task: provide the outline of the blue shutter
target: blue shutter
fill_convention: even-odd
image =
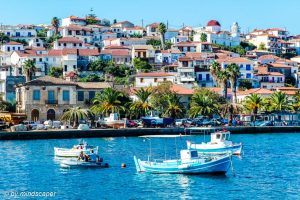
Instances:
[[[39,101],[40,99],[40,90],[33,90],[33,100],[35,100]]]
[[[70,94],[69,90],[63,90],[63,101],[69,101],[70,99]]]
[[[82,91],[78,91],[77,94],[77,100],[80,101],[84,101],[84,92]]]

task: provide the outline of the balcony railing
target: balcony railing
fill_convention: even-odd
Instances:
[[[45,100],[45,104],[49,104],[54,105],[58,104],[58,100]]]

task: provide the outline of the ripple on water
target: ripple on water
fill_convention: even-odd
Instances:
[[[270,134],[250,135],[232,135],[232,140],[237,142],[241,141],[244,145],[244,157],[234,157],[233,161],[235,176],[230,172],[225,176],[213,176],[205,175],[201,176],[157,174],[136,173],[132,156],[136,155],[143,159],[147,159],[150,142],[141,138],[105,138],[85,139],[89,144],[99,145],[101,156],[112,166],[107,169],[69,169],[61,168],[53,156],[53,146],[69,147],[81,141],[80,139],[49,140],[13,141],[1,141],[0,155],[2,155],[0,173],[0,193],[6,190],[27,191],[50,191],[57,192],[56,199],[178,199],[278,199],[299,199],[300,183],[300,134]],[[176,157],[175,139],[164,139],[154,138],[151,143],[153,157],[161,158],[165,157],[170,158]],[[185,148],[185,139],[177,138],[178,149]],[[191,138],[196,141],[202,141],[201,135]],[[127,168],[121,170],[120,163],[127,163]]]

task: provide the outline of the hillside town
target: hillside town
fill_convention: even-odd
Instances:
[[[175,112],[181,112],[179,117],[205,115],[205,112],[197,111],[191,107],[198,102],[192,102],[196,93],[207,91],[222,96],[236,107],[253,97],[269,98],[276,94],[281,94],[290,102],[300,97],[300,75],[299,71],[300,61],[300,35],[291,35],[288,30],[279,27],[267,27],[263,29],[255,29],[246,33],[241,31],[241,25],[236,22],[232,23],[230,30],[225,30],[219,20],[209,20],[204,27],[183,26],[177,29],[169,27],[168,23],[156,22],[149,24],[135,24],[129,21],[124,21],[100,19],[94,14],[90,14],[84,17],[76,16],[68,16],[61,19],[54,17],[49,24],[35,25],[0,25],[0,77],[1,111],[10,112],[21,118],[33,121],[60,120],[65,112],[73,108],[90,108],[103,115],[123,111],[122,106],[105,108],[97,105],[104,101],[100,94],[119,91],[126,94],[123,98],[129,97],[131,102],[139,102],[142,93],[147,93],[148,89],[159,91],[153,95],[157,101],[149,106],[138,106],[139,112],[131,115],[137,118],[147,114],[149,110],[155,110],[164,115],[168,112],[158,107],[164,102],[158,102],[160,98],[164,99],[160,92],[165,85],[174,94],[184,109]],[[261,107],[260,104],[250,108],[256,114]],[[169,117],[177,117],[176,113],[170,111]],[[149,93],[143,102],[148,102]]]

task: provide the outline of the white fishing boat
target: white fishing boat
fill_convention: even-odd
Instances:
[[[231,165],[231,154],[220,156],[199,157],[196,150],[180,150],[180,158],[175,160],[152,160],[144,161],[137,159],[134,155],[134,160],[136,167],[137,172],[163,173],[167,173],[192,174],[225,174],[229,169]]]
[[[206,143],[204,141],[200,144],[195,144],[190,141],[187,141],[187,148],[193,150],[197,150],[199,154],[200,153],[207,154],[222,154],[230,152],[234,155],[240,155],[242,151],[242,143],[234,143],[231,141],[229,141],[230,137],[230,132],[225,130],[221,131],[219,131],[212,133],[211,134],[211,141]]]
[[[74,145],[71,149],[67,148],[62,148],[54,147],[54,155],[60,157],[78,157],[82,151],[85,154],[89,154],[91,151],[92,149],[95,154],[98,154],[98,146],[95,147],[87,144],[88,143],[81,143],[77,145]]]
[[[120,128],[125,126],[126,121],[124,120],[119,119],[119,117],[117,113],[111,113],[109,117],[103,119],[98,121],[101,126],[112,128]]]
[[[203,155],[199,156],[197,150],[185,149],[180,151],[180,157],[176,159],[166,159],[166,155],[164,159],[152,159],[152,149],[151,138],[156,138],[160,137],[165,138],[175,138],[176,151],[177,153],[177,145],[176,138],[181,138],[181,135],[165,135],[161,136],[157,135],[150,135],[146,136],[140,136],[149,140],[150,148],[148,159],[149,160],[143,161],[134,156],[134,160],[136,167],[137,172],[163,173],[169,173],[192,174],[214,173],[217,174],[225,174],[229,169],[232,164],[231,159],[231,154],[217,155]]]

